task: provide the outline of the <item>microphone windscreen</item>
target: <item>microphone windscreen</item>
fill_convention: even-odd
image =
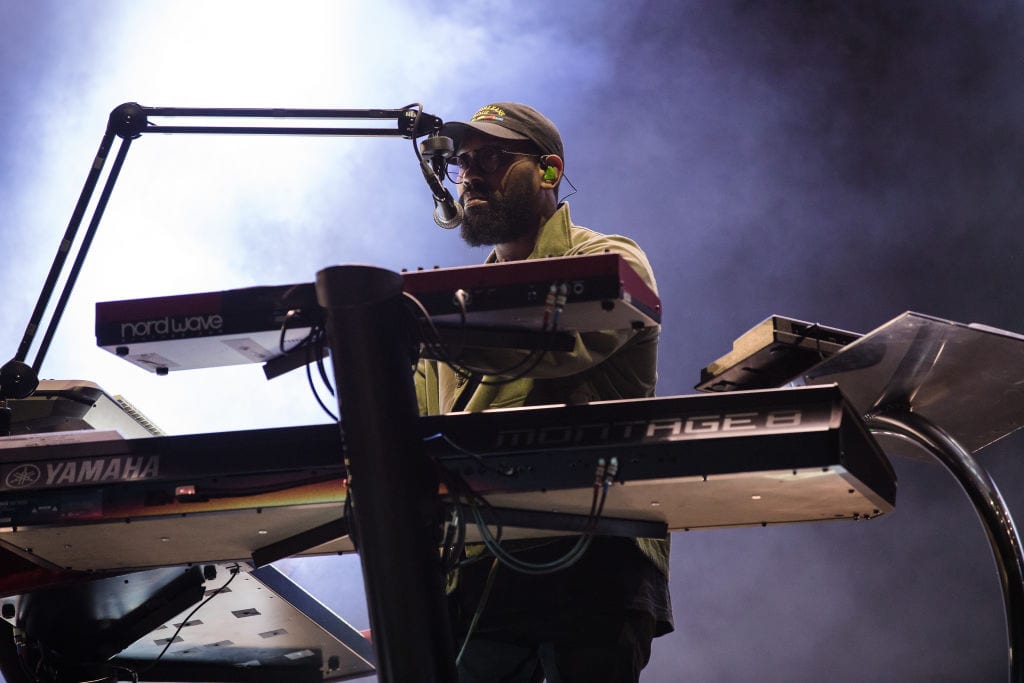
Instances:
[[[449,218],[445,218],[444,206],[440,204],[436,206],[433,216],[436,224],[440,227],[446,229],[452,229],[458,227],[462,222],[464,214],[463,206],[459,202],[455,202],[451,205],[454,207],[454,215]]]

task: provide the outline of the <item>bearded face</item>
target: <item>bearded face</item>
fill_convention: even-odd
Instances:
[[[463,185],[460,200],[465,210],[461,231],[462,238],[469,246],[491,246],[515,241],[527,235],[537,227],[538,219],[536,192],[533,177],[529,172],[517,172],[513,167],[504,177],[504,189],[500,190],[493,186],[490,179],[478,178],[468,179]]]

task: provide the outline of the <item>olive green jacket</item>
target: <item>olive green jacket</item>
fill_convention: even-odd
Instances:
[[[596,401],[650,397],[654,395],[657,373],[657,344],[660,326],[640,329],[576,333],[574,348],[568,352],[549,352],[523,378],[505,383],[487,384],[497,378],[486,375],[466,404],[465,411],[474,412],[488,409],[550,404],[575,404]],[[622,236],[606,235],[572,224],[568,205],[563,203],[542,227],[530,259],[558,256],[599,254],[609,252],[620,254],[656,293],[656,284],[650,265],[644,253],[635,242]],[[449,367],[434,361],[421,361],[415,378],[420,414],[437,414],[450,412],[467,382]],[[511,368],[525,352],[475,349],[463,359],[469,366],[488,368]],[[668,571],[668,542],[637,538],[641,550],[667,575]],[[495,263],[497,256],[492,251],[486,262]]]

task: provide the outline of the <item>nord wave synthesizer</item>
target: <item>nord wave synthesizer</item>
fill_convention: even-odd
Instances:
[[[148,371],[164,374],[171,371],[238,364],[267,362],[297,347],[321,315],[313,284],[305,283],[96,303],[96,333],[97,345]],[[551,284],[565,284],[566,303],[559,319],[559,329],[583,332],[659,325],[662,310],[659,298],[618,254],[606,253],[403,272],[404,290],[419,300],[435,324],[453,326],[464,324],[475,330],[541,330],[545,300]],[[462,291],[463,311],[454,293]]]

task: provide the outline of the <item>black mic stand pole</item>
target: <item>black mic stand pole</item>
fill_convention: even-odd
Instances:
[[[107,126],[79,197],[15,356],[0,369],[0,436],[9,435],[12,416],[7,400],[11,398],[26,398],[34,392],[38,385],[40,367],[90,246],[117,177],[124,162],[131,139],[138,137],[137,123],[139,119],[126,103],[111,112]],[[25,363],[34,338],[70,252],[116,135],[122,136],[122,142],[65,285],[32,366]]]

